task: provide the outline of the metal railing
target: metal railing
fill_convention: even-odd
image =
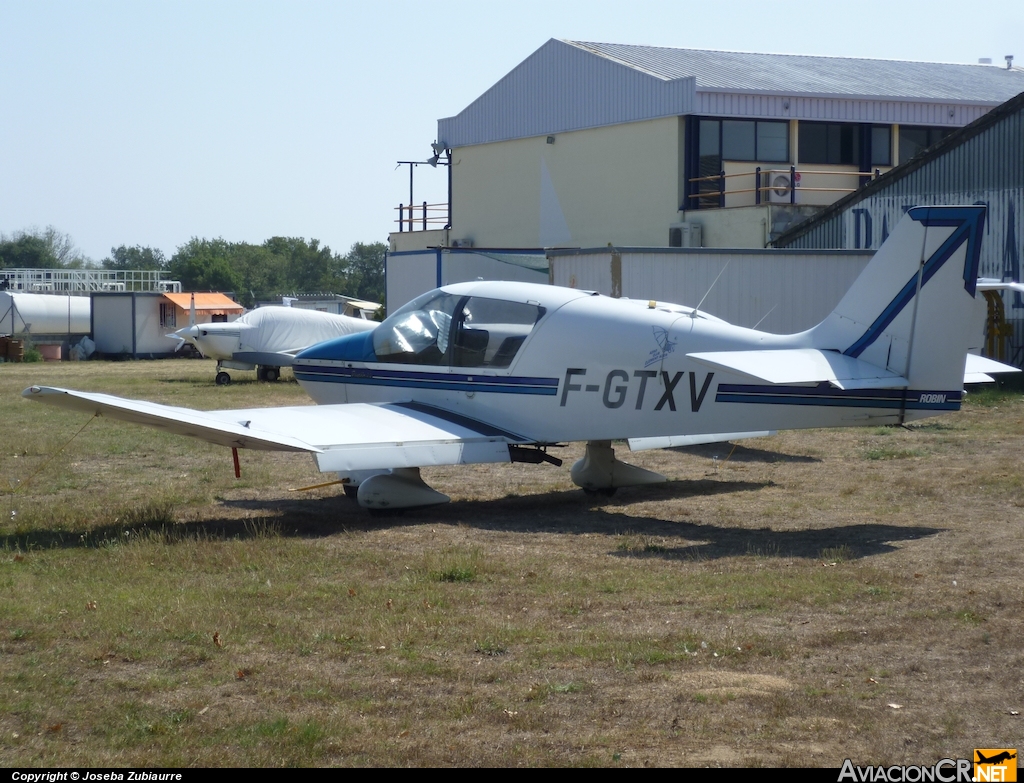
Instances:
[[[397,220],[399,232],[415,231],[417,226],[422,230],[450,228],[448,203],[429,204],[425,201],[418,205],[412,204],[400,204],[397,209],[399,216]]]
[[[798,170],[794,165],[784,169],[764,169],[757,167],[752,171],[727,174],[723,168],[718,175],[692,178],[688,182],[697,184],[698,192],[689,195],[689,199],[698,199],[697,207],[726,207],[726,196],[750,193],[755,193],[755,204],[768,203],[797,203],[797,191],[845,194],[854,192],[871,180],[880,176],[881,170],[877,168],[873,171],[861,172]],[[857,178],[857,187],[809,187],[803,183],[803,178],[816,176]],[[727,180],[747,177],[747,183],[752,177],[754,187],[741,187],[729,188]],[[785,185],[772,181],[775,175],[782,175],[789,178]],[[703,188],[704,184],[718,186],[714,188]]]
[[[181,282],[168,279],[171,273],[154,270],[109,270],[92,268],[70,269],[48,268],[11,268],[0,270],[0,289],[15,292],[78,294],[105,291],[153,292],[172,293],[181,291]]]

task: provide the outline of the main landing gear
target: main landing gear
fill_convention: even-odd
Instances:
[[[591,441],[587,443],[584,457],[571,467],[571,477],[574,483],[583,489],[586,494],[610,497],[620,487],[667,482],[663,475],[616,460],[610,441]]]
[[[259,381],[272,382],[276,382],[280,377],[280,368],[273,366],[261,366],[256,367],[257,378]],[[215,377],[215,384],[221,386],[231,384],[231,376],[218,365],[218,371]]]
[[[348,481],[343,486],[346,496],[356,500],[360,506],[369,510],[371,514],[396,510],[442,504],[450,501],[450,497],[432,489],[422,480],[419,468],[397,468],[382,472],[357,472],[345,477]]]
[[[374,515],[406,509],[448,503],[450,498],[428,486],[422,479],[419,468],[397,468],[389,470],[357,471],[339,475],[346,496]],[[621,487],[667,482],[663,475],[617,460],[610,441],[589,441],[586,446],[585,455],[571,467],[572,481],[588,495],[610,497]],[[533,459],[517,453],[518,462],[554,461],[552,459]]]
[[[257,369],[257,376],[258,380],[269,382],[276,382],[280,376],[280,370],[278,367],[268,366],[259,366]]]

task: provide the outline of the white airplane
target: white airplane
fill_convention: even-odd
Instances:
[[[912,208],[832,313],[820,325],[799,334],[779,335],[738,327],[686,306],[608,298],[591,292],[525,283],[475,282],[441,287],[408,303],[371,332],[350,335],[312,347],[296,356],[292,372],[319,406],[239,410],[197,411],[85,392],[34,386],[22,395],[38,401],[160,428],[233,448],[237,473],[237,448],[308,452],[324,473],[336,473],[350,495],[370,511],[428,505],[449,500],[422,482],[419,469],[424,466],[516,461],[561,464],[548,450],[571,441],[586,441],[586,455],[571,468],[572,480],[586,491],[611,494],[618,487],[664,481],[665,477],[618,460],[611,442],[625,439],[633,451],[759,436],[783,429],[897,424],[960,409],[967,354],[980,343],[980,330],[968,328],[977,315],[975,295],[984,206]],[[974,355],[966,369],[975,374],[1016,369]]]
[[[190,326],[177,330],[172,336],[195,346],[204,357],[218,359],[216,382],[220,386],[230,383],[230,376],[224,369],[257,370],[257,378],[266,381],[277,381],[282,366],[291,366],[296,354],[312,345],[346,335],[371,330],[377,326],[377,322],[354,317],[283,306],[266,306],[249,312],[230,323],[213,323],[195,324],[193,315]]]

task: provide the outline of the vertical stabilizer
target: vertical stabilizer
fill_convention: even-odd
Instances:
[[[981,239],[985,215],[985,206],[911,207],[833,312],[811,332],[814,348],[836,350],[888,370],[909,380],[911,389],[957,391],[962,389],[966,352],[978,342],[971,336]]]

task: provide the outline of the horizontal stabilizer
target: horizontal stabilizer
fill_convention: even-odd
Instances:
[[[801,348],[794,349],[710,352],[686,354],[690,358],[710,368],[740,374],[770,384],[784,385],[829,383],[840,389],[900,388],[910,385],[905,378],[868,362],[833,351]]]
[[[229,447],[284,451],[303,451],[313,453],[322,472],[364,470],[510,461],[508,445],[525,442],[521,437],[446,411],[413,403],[369,404],[347,404],[212,411],[199,411],[100,394],[34,386],[22,392],[26,398],[69,409],[135,423]]]
[[[628,439],[628,444],[632,452],[638,451],[696,445],[770,436],[776,434],[776,431],[755,431],[753,432],[714,433],[698,435],[685,435],[637,438]]]
[[[988,383],[995,382],[989,374],[996,374],[1022,371],[1018,368],[980,355],[968,353],[966,359],[964,379],[964,384]]]
[[[1006,290],[1024,293],[1024,284],[1013,281],[1002,281],[997,279],[983,278],[978,278],[976,286],[976,290],[980,291],[991,290]]]

